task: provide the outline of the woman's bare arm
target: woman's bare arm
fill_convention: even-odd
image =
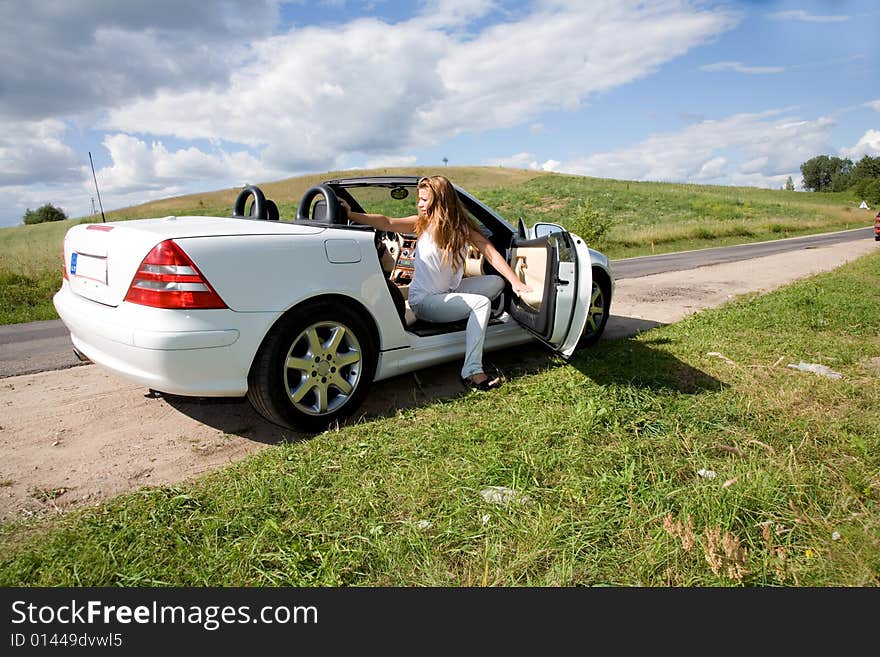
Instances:
[[[394,218],[379,214],[363,213],[352,211],[347,202],[340,198],[340,205],[345,209],[350,220],[360,224],[369,225],[379,230],[401,233],[413,233],[417,219],[417,215],[406,217]]]
[[[474,245],[483,255],[490,265],[504,277],[509,282],[514,293],[518,295],[522,292],[529,292],[533,289],[517,277],[515,273],[505,259],[480,231],[471,227],[470,240]]]

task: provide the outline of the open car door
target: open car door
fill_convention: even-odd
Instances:
[[[583,240],[565,231],[559,230],[538,238],[515,237],[509,251],[508,262],[517,276],[531,287],[533,291],[518,297],[513,294],[506,308],[511,317],[551,348],[566,358],[571,356],[584,330],[588,317],[592,284],[592,271],[589,250]]]

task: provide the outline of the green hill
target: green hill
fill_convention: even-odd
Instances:
[[[600,224],[608,229],[590,244],[616,258],[750,242],[866,226],[873,222],[873,213],[858,209],[858,202],[846,193],[807,193],[753,188],[625,181],[498,167],[411,167],[327,172],[256,184],[279,205],[282,220],[292,220],[301,195],[312,185],[327,179],[365,175],[429,175],[440,172],[470,191],[515,224],[522,217],[528,226],[540,220],[556,222],[585,236],[584,224]],[[0,324],[56,318],[50,298],[61,282],[60,255],[64,232],[75,223],[100,221],[100,217],[90,216],[53,223],[0,229]],[[230,188],[163,199],[104,213],[108,221],[190,214],[229,216],[239,188]]]

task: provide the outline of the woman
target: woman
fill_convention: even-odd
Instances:
[[[482,253],[488,263],[508,280],[515,295],[531,291],[530,287],[518,279],[504,258],[477,228],[465,210],[451,182],[444,175],[419,179],[418,186],[417,216],[391,218],[383,215],[353,212],[344,200],[339,200],[351,220],[380,230],[417,235],[414,259],[414,273],[409,288],[408,300],[415,317],[432,322],[451,322],[467,318],[465,359],[461,372],[462,384],[480,390],[492,390],[502,385],[500,378],[490,379],[483,369],[482,358],[485,336],[491,311],[491,301],[504,289],[504,280],[498,275],[485,275],[463,278],[464,264],[468,246],[472,245]]]

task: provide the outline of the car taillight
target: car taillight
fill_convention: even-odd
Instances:
[[[62,244],[62,254],[61,252],[62,260],[62,267],[63,279],[68,280],[69,282],[69,277],[67,269],[64,244]]]
[[[125,301],[158,308],[213,309],[228,308],[180,246],[171,240],[166,240],[155,246],[142,262],[126,294]]]

